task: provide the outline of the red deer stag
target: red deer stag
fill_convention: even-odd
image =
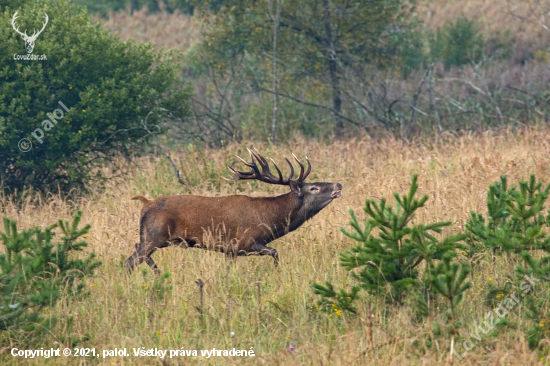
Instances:
[[[284,178],[278,166],[271,158],[279,176],[272,175],[267,161],[257,150],[253,152],[249,150],[251,164],[239,157],[246,166],[252,169],[248,172],[243,172],[227,167],[236,176],[229,181],[253,179],[270,184],[289,185],[291,192],[275,197],[251,197],[243,195],[236,195],[221,197],[208,197],[181,195],[159,197],[154,200],[149,200],[142,196],[134,196],[132,200],[140,200],[143,204],[140,217],[140,242],[136,244],[136,250],[124,263],[129,273],[144,260],[156,273],[160,272],[151,256],[157,249],[165,247],[173,243],[179,243],[189,247],[200,247],[221,251],[230,256],[237,256],[254,254],[272,256],[278,265],[278,251],[266,245],[271,242],[296,229],[341,195],[342,185],[338,183],[304,183],[311,170],[311,164],[307,158],[308,167],[305,173],[303,164],[293,155],[301,170],[298,179],[293,179],[294,169],[290,161],[284,157],[290,167],[290,174],[288,178]],[[206,244],[213,238],[217,241],[217,245]]]

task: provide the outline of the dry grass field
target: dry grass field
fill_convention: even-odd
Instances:
[[[71,335],[75,337],[89,336],[90,340],[81,343],[79,347],[94,347],[98,350],[127,348],[131,356],[93,359],[66,357],[48,359],[51,364],[160,365],[254,365],[258,364],[297,365],[435,365],[448,363],[448,344],[443,340],[423,354],[411,344],[429,330],[412,320],[410,307],[387,306],[382,299],[373,299],[374,349],[368,348],[364,303],[358,317],[329,317],[315,309],[316,296],[312,292],[311,283],[328,280],[338,285],[350,285],[354,281],[339,265],[338,252],[354,244],[338,230],[348,224],[350,207],[362,218],[365,198],[392,197],[393,192],[406,193],[413,173],[419,173],[419,194],[429,194],[428,203],[415,218],[415,222],[453,221],[449,232],[460,232],[471,210],[486,212],[485,201],[488,185],[505,173],[514,184],[534,172],[540,180],[548,182],[550,177],[550,132],[546,130],[526,130],[522,132],[487,133],[480,135],[446,136],[437,146],[419,142],[404,146],[398,141],[372,141],[367,138],[326,144],[298,139],[276,146],[256,146],[265,154],[280,162],[283,154],[308,155],[314,168],[309,181],[338,181],[344,185],[343,195],[296,231],[272,243],[281,255],[281,265],[277,270],[269,257],[241,257],[231,265],[221,253],[171,247],[160,250],[153,257],[161,269],[172,274],[166,283],[171,289],[155,287],[155,275],[143,264],[129,277],[121,267],[121,258],[130,254],[138,238],[138,219],[141,203],[129,199],[138,193],[154,198],[159,195],[190,194],[209,196],[236,194],[267,196],[285,193],[285,188],[255,182],[227,183],[219,178],[229,175],[224,166],[234,162],[233,154],[244,155],[243,146],[231,145],[223,149],[200,152],[191,146],[171,153],[192,188],[177,184],[170,166],[163,157],[140,158],[127,177],[111,182],[106,191],[83,195],[73,201],[53,196],[44,201],[31,196],[19,207],[4,200],[0,203],[0,214],[17,220],[20,228],[49,225],[59,218],[70,219],[75,210],[83,210],[83,223],[91,223],[88,249],[97,253],[103,263],[94,279],[85,283],[91,294],[81,302],[59,303],[53,311],[75,317]],[[511,330],[496,339],[489,338],[472,350],[460,364],[513,365],[548,364],[543,355],[530,351],[521,331]],[[486,281],[503,281],[504,274],[511,272],[517,260],[503,257],[494,262],[486,257],[472,279],[474,285],[457,311],[463,333],[481,321],[488,309],[482,305]],[[169,358],[163,362],[157,357],[134,357],[132,349],[138,347],[165,349],[254,349],[255,357],[187,357]],[[39,347],[66,347],[55,335],[69,332],[62,321]],[[45,359],[26,360],[11,357],[7,346],[0,357],[2,364],[42,364]],[[203,319],[196,308],[200,305],[197,279],[204,281]],[[509,319],[522,324],[520,308],[508,314]]]
[[[123,40],[131,39],[137,42],[146,42],[157,46],[157,48],[170,49],[185,52],[189,51],[194,44],[200,40],[200,22],[194,17],[181,13],[177,11],[171,14],[163,11],[155,13],[150,13],[146,7],[138,11],[135,11],[131,14],[125,11],[121,12],[111,12],[107,20],[96,18],[95,21],[100,21],[103,27],[116,34]]]

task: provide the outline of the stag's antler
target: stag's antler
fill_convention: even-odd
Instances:
[[[256,148],[254,148],[254,152],[247,148],[252,163],[248,163],[243,159],[237,156],[245,165],[251,168],[251,171],[245,172],[238,171],[229,166],[228,168],[236,177],[232,179],[223,179],[230,181],[250,179],[256,179],[270,184],[289,185],[290,181],[303,182],[307,177],[311,171],[311,165],[309,160],[306,155],[306,158],[308,165],[307,171],[304,172],[304,167],[300,160],[293,154],[292,155],[299,165],[301,169],[299,177],[297,179],[293,179],[294,169],[290,161],[285,157],[284,157],[289,165],[291,171],[288,178],[283,178],[282,173],[277,164],[271,159],[270,159],[274,165],[278,173],[278,177],[271,173],[267,160],[263,157],[260,154]],[[261,168],[261,172],[256,163],[256,159]]]
[[[26,38],[28,37],[25,29],[25,33],[21,33],[19,30],[19,27],[16,28],[15,20],[18,18],[17,15],[18,11],[17,10],[12,18],[12,22],[11,23],[14,30],[21,35]]]

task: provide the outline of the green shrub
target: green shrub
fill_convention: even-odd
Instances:
[[[499,298],[513,294],[521,295],[524,300],[523,310],[525,322],[524,327],[530,349],[543,348],[542,340],[550,335],[548,319],[550,315],[550,292],[547,285],[550,274],[550,236],[547,231],[550,226],[550,211],[546,211],[545,204],[550,194],[550,183],[544,187],[542,183],[536,181],[535,175],[531,175],[529,181],[520,181],[518,186],[508,187],[507,176],[501,176],[500,181],[491,185],[487,194],[487,219],[480,213],[472,212],[465,226],[469,237],[466,241],[470,247],[477,246],[494,253],[503,252],[520,260],[512,273],[506,275],[506,281],[501,285],[489,285],[484,304],[495,307],[499,302]],[[506,326],[517,327],[514,323],[506,322]],[[494,336],[499,334],[495,331]]]
[[[472,61],[477,61],[481,56],[483,41],[482,35],[475,20],[469,20],[463,16],[459,16],[454,23],[447,21],[442,28],[438,28],[435,33],[429,37],[430,51],[431,56],[434,61],[440,61],[444,63],[446,70],[453,66],[459,67]]]
[[[479,244],[494,251],[500,250],[506,253],[512,253],[519,254],[525,251],[542,250],[546,252],[550,252],[550,238],[546,235],[544,228],[550,227],[550,211],[544,216],[544,207],[550,193],[550,184],[543,189],[542,183],[536,181],[535,175],[531,175],[529,182],[525,181],[519,181],[519,191],[516,186],[508,187],[507,176],[501,176],[500,181],[491,185],[487,194],[487,219],[481,214],[472,211],[465,226],[469,235],[468,243],[472,246]]]
[[[88,245],[80,238],[88,232],[90,225],[78,228],[81,218],[80,210],[70,224],[61,220],[43,229],[39,227],[18,232],[16,222],[4,217],[4,233],[0,233],[0,237],[4,247],[0,256],[0,331],[14,342],[20,339],[32,340],[55,324],[55,317],[45,317],[41,315],[47,307],[51,308],[62,298],[75,299],[84,294],[82,280],[93,273],[100,264],[93,253],[87,255],[82,259],[71,258],[72,252],[80,251]],[[56,227],[60,229],[62,235],[58,241],[54,241]],[[24,332],[25,338],[16,337]]]
[[[454,257],[456,244],[466,236],[461,234],[447,237],[441,240],[432,235],[441,232],[443,228],[449,226],[451,222],[438,222],[426,225],[422,224],[412,225],[411,221],[419,208],[423,207],[428,198],[427,194],[419,199],[414,198],[418,188],[417,175],[414,175],[408,194],[401,197],[395,192],[395,208],[386,204],[386,199],[381,199],[379,203],[374,200],[367,200],[364,210],[370,218],[361,226],[352,210],[350,209],[352,232],[341,229],[344,234],[360,244],[340,253],[340,263],[348,271],[357,282],[357,286],[353,286],[350,293],[343,290],[337,293],[328,281],[325,286],[313,283],[314,292],[322,297],[318,303],[322,308],[355,311],[352,301],[357,298],[359,287],[365,290],[372,295],[388,295],[387,300],[401,304],[410,292],[418,288],[424,281],[419,279],[418,266],[424,261],[429,269],[435,268],[434,260],[442,260],[444,256],[450,258]],[[432,281],[428,275],[426,281]]]
[[[5,56],[0,63],[0,185],[12,192],[30,187],[43,191],[67,191],[73,188],[83,189],[90,180],[102,181],[98,168],[120,155],[131,156],[132,147],[141,147],[164,128],[162,123],[166,118],[175,119],[185,118],[188,112],[189,88],[179,86],[168,54],[159,54],[149,45],[122,41],[90,21],[84,12],[79,12],[65,1],[46,1],[5,9],[0,15],[0,40],[7,55],[26,54],[22,37],[12,29],[11,19],[17,9],[19,17],[16,22],[23,29],[41,29],[45,12],[50,20],[36,41],[33,54],[46,55],[47,59],[40,61],[15,60]]]

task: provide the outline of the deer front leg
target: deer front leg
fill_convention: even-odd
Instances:
[[[273,257],[274,259],[275,267],[277,267],[279,262],[279,258],[277,250],[273,248],[268,247],[265,245],[257,243],[254,243],[250,248],[252,252],[258,253],[260,255],[268,255]]]

